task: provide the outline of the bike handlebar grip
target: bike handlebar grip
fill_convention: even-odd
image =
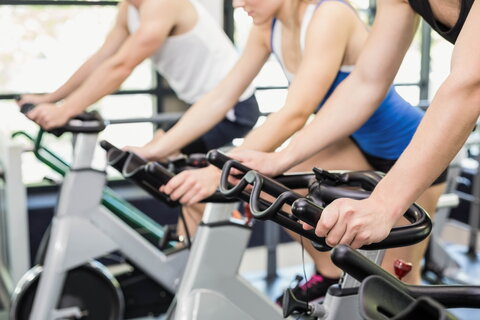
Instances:
[[[319,206],[305,198],[301,198],[294,201],[291,208],[292,213],[298,218],[311,226],[315,228],[320,218],[323,208]]]
[[[105,140],[101,140],[99,143],[99,144],[104,150],[108,152],[109,150],[113,148],[117,149],[119,149],[114,146],[114,145],[109,142]]]
[[[105,140],[101,140],[99,144],[106,152],[107,163],[108,165],[114,167],[118,172],[122,173],[125,163],[130,153],[122,150]]]
[[[216,150],[210,150],[207,154],[207,160],[212,164],[221,169],[227,161],[234,160],[218,150],[214,149]],[[236,161],[235,165],[234,167],[244,173],[246,173],[251,170],[251,169]]]
[[[225,163],[229,160],[232,160],[218,150],[214,149],[215,150],[210,150],[207,154],[207,160],[212,164],[218,167],[218,168],[222,168]]]
[[[149,162],[146,166],[145,168],[146,172],[147,172],[155,176],[155,178],[159,180],[163,185],[168,184],[169,180],[175,175],[169,171],[165,168],[159,164],[155,162]]]
[[[26,116],[26,115],[36,107],[36,105],[31,103],[26,103],[20,106],[20,112]],[[53,130],[49,130],[48,132],[58,137],[60,137],[64,132],[63,130],[57,129],[51,129]]]
[[[389,273],[355,250],[346,245],[338,245],[333,250],[331,254],[331,258],[335,265],[347,273],[360,282],[361,282],[367,277],[371,275],[376,275],[388,280],[390,282],[397,283],[397,279]]]
[[[21,104],[20,111],[21,113],[25,115],[31,111],[37,106],[31,103],[26,103],[22,105]]]

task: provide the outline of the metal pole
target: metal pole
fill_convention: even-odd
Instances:
[[[480,221],[480,201],[479,197],[480,193],[480,165],[474,174],[472,186],[472,191],[473,201],[470,202],[469,219],[470,232],[468,249],[467,253],[470,258],[475,259],[477,258],[477,249],[478,229]],[[480,163],[480,156],[476,156],[476,160]]]
[[[280,238],[280,230],[279,226],[275,223],[271,221],[265,221],[265,244],[267,248],[267,275],[266,277],[267,281],[274,280],[277,276],[277,271],[276,248],[279,242]]]
[[[419,90],[420,88],[419,96],[420,102],[425,101],[429,101],[429,84],[430,64],[431,58],[430,54],[431,40],[431,30],[430,26],[426,23],[422,21],[421,38],[421,66],[420,73]]]
[[[369,0],[368,15],[368,21],[369,25],[372,25],[374,21],[374,19],[376,12],[376,0]]]
[[[223,18],[224,24],[224,30],[225,32],[232,42],[234,42],[234,19],[233,15],[234,9],[232,5],[232,1],[228,0],[224,0],[224,20]]]

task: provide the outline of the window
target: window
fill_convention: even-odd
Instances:
[[[38,93],[51,92],[64,83],[73,72],[91,55],[101,46],[116,17],[116,7],[109,5],[53,5],[0,5],[0,47],[0,95],[7,95],[13,93]],[[151,117],[154,109],[155,99],[151,94],[132,94],[119,96],[109,96],[96,103],[93,108],[99,109],[105,118],[128,118]],[[152,138],[153,127],[151,124],[113,125],[102,133],[102,137],[122,146],[126,144],[143,144]],[[0,118],[0,128],[7,132],[23,130],[33,133],[37,131],[37,126],[20,114],[16,105],[12,100],[0,100],[0,107],[2,111]],[[122,85],[121,90],[150,90],[154,85],[154,75],[150,61],[147,60],[135,69],[131,76]],[[25,155],[25,182],[30,183],[37,182],[45,176],[50,176],[51,172],[43,165],[38,163],[31,155]],[[59,139],[48,137],[46,142],[48,146],[66,158],[70,158],[70,137],[66,136]]]

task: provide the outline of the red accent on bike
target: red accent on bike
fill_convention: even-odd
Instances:
[[[252,222],[253,218],[253,214],[251,212],[249,204],[246,203],[244,207],[245,211],[244,217],[245,216],[247,220],[248,225],[249,224]]]
[[[398,259],[394,261],[394,269],[395,273],[400,280],[410,272],[412,268],[412,263],[406,262],[400,259]]]

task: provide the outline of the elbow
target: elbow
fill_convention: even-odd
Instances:
[[[445,82],[447,89],[446,97],[450,97],[458,101],[455,104],[465,112],[470,113],[471,116],[475,116],[475,120],[480,114],[480,75],[474,73],[470,71],[459,75],[456,73],[451,73]]]
[[[107,72],[116,79],[120,81],[124,80],[132,73],[135,66],[133,65],[127,61],[118,59],[111,59],[111,60],[107,62]]]
[[[375,71],[369,70],[361,66],[357,66],[351,74],[347,79],[350,83],[352,88],[358,92],[368,92],[371,98],[382,99],[391,86],[393,81],[393,77],[389,77],[382,73]]]
[[[286,119],[285,124],[286,122],[291,129],[292,133],[292,134],[298,131],[303,128],[303,127],[307,121],[310,115],[310,114],[298,112],[296,113],[292,113],[287,116]]]

